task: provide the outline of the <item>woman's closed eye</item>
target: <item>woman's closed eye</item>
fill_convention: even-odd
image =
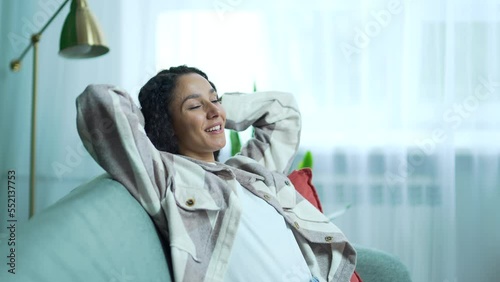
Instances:
[[[193,104],[187,107],[189,111],[190,110],[195,110],[201,108],[203,106],[203,102],[200,103],[194,104]],[[210,101],[211,103],[216,104],[220,103],[221,102],[221,98],[217,97],[216,98],[216,99]]]
[[[189,106],[188,109],[190,110],[194,110],[202,107],[201,106],[201,105],[191,105],[193,106]]]

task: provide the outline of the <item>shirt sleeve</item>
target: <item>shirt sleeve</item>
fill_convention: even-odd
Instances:
[[[140,110],[129,95],[124,91],[110,85],[89,85],[76,100],[77,112],[77,126],[78,132],[84,145],[95,161],[115,179],[126,187],[133,196],[137,199],[150,215],[156,218],[162,217],[161,207],[160,203],[165,194],[167,178],[166,170],[161,159],[160,153],[151,142],[144,131],[144,119]]]
[[[242,149],[240,154],[253,159],[270,170],[282,173],[287,173],[290,167],[297,150],[300,141],[301,121],[301,116],[294,98],[292,94],[281,92],[257,92],[248,94],[238,93],[227,93],[222,96],[222,104],[226,112],[226,128],[241,131],[253,125],[254,129],[254,137],[245,144]]]

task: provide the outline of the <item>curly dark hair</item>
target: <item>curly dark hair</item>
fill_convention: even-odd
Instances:
[[[173,100],[178,78],[183,75],[194,73],[198,74],[205,78],[210,83],[214,90],[216,90],[215,86],[208,78],[204,72],[194,67],[189,67],[185,65],[173,67],[161,71],[147,82],[141,89],[139,93],[139,99],[142,113],[145,119],[145,130],[149,138],[153,144],[158,150],[178,154],[179,148],[177,138],[175,137],[170,110],[170,105]],[[215,159],[218,159],[219,151],[214,152]]]

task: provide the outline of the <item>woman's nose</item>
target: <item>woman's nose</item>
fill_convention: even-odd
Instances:
[[[208,109],[207,110],[207,118],[212,119],[218,117],[220,114],[220,109],[214,104],[210,103],[210,105]]]

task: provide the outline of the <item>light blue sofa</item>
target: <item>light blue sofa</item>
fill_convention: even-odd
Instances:
[[[168,247],[163,244],[152,221],[140,205],[123,186],[106,175],[102,175],[91,181],[78,187],[52,206],[37,214],[31,219],[18,227],[16,238],[16,275],[7,272],[5,262],[0,267],[0,281],[39,282],[134,282],[162,282],[171,281],[170,266],[168,259]],[[364,282],[410,281],[409,273],[403,264],[393,256],[377,251],[358,247],[358,265],[357,270]],[[1,242],[0,251],[4,259],[7,252],[5,242]]]

